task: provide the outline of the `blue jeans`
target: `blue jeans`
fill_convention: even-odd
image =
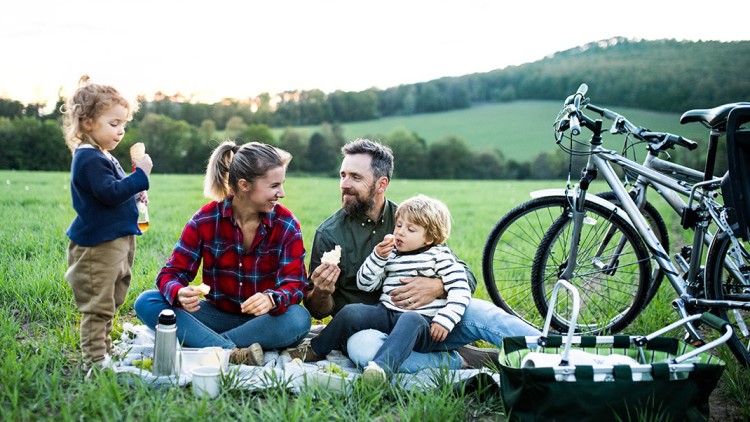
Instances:
[[[228,349],[247,347],[254,343],[259,343],[263,349],[278,349],[293,346],[299,343],[309,331],[311,324],[311,316],[305,308],[299,305],[291,305],[284,314],[274,316],[267,314],[257,317],[252,315],[228,313],[217,309],[207,301],[200,301],[200,310],[190,313],[179,307],[172,307],[158,290],[150,290],[142,293],[137,299],[134,305],[136,315],[147,326],[155,330],[159,313],[165,309],[171,309],[176,313],[177,338],[184,347],[203,347],[216,346]]]
[[[478,299],[472,299],[461,320],[442,343],[441,348],[445,350],[452,350],[482,339],[500,347],[503,338],[507,336],[539,336],[540,332],[517,317],[509,314],[500,308],[489,302]],[[347,343],[347,352],[351,360],[360,367],[366,366],[373,358],[388,336],[381,331],[373,330],[364,330],[351,336]],[[402,364],[399,372],[414,373],[426,368],[447,367],[451,369],[461,369],[461,359],[456,351],[426,353],[412,352]]]
[[[314,353],[321,356],[327,355],[331,350],[340,348],[350,336],[364,329],[371,329],[389,333],[387,337],[371,360],[390,373],[397,372],[403,362],[413,351],[428,352],[437,347],[441,347],[439,343],[434,343],[431,338],[430,331],[431,318],[415,312],[403,312],[391,310],[380,304],[373,305],[359,304],[349,304],[340,310],[320,333],[319,335],[312,339],[311,344]]]

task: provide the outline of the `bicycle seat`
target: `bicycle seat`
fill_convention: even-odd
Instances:
[[[696,109],[687,111],[683,113],[680,119],[680,123],[682,124],[694,122],[700,122],[705,124],[712,128],[720,128],[725,125],[729,113],[734,107],[745,105],[750,105],[748,102],[738,102],[726,104],[710,109]]]

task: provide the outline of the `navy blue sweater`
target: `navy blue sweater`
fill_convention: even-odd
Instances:
[[[107,155],[99,149],[86,147],[79,147],[74,154],[71,167],[71,186],[72,204],[77,214],[67,231],[68,237],[77,244],[83,246],[92,246],[124,236],[136,234],[142,234],[137,225],[138,213],[136,205],[136,194],[149,188],[148,176],[139,168],[128,177],[115,158]]]

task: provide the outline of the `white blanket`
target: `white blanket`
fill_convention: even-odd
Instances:
[[[339,351],[333,350],[324,360],[313,364],[290,360],[289,356],[282,356],[276,351],[268,351],[264,353],[265,364],[261,366],[233,365],[229,364],[222,378],[224,388],[256,390],[283,385],[298,393],[303,389],[315,385],[324,388],[347,391],[360,375],[360,371],[349,358]],[[190,372],[183,367],[177,376],[155,376],[149,371],[133,366],[134,361],[153,357],[154,332],[144,325],[135,325],[124,323],[122,340],[115,345],[114,371],[123,378],[134,375],[157,387],[164,387],[176,385],[183,386],[193,381]],[[397,374],[392,378],[392,383],[406,389],[430,389],[446,379],[456,383],[473,377],[482,372],[489,374],[499,386],[499,376],[485,369],[445,370],[428,368],[414,374]],[[333,363],[338,365],[345,376],[327,371]]]

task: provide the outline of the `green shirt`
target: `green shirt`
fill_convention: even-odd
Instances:
[[[398,205],[387,199],[382,214],[376,222],[364,215],[349,215],[340,209],[320,224],[316,231],[312,246],[309,272],[311,274],[319,266],[323,253],[330,251],[337,245],[341,245],[341,259],[339,265],[341,272],[332,295],[333,303],[332,316],[347,304],[356,303],[377,304],[381,291],[367,292],[358,289],[356,279],[359,268],[378,243],[382,241],[385,235],[393,233],[395,226],[395,212]],[[465,264],[461,262],[466,269],[468,282],[473,293],[476,287],[476,280],[474,276]],[[319,319],[327,316],[311,312],[313,317]]]

